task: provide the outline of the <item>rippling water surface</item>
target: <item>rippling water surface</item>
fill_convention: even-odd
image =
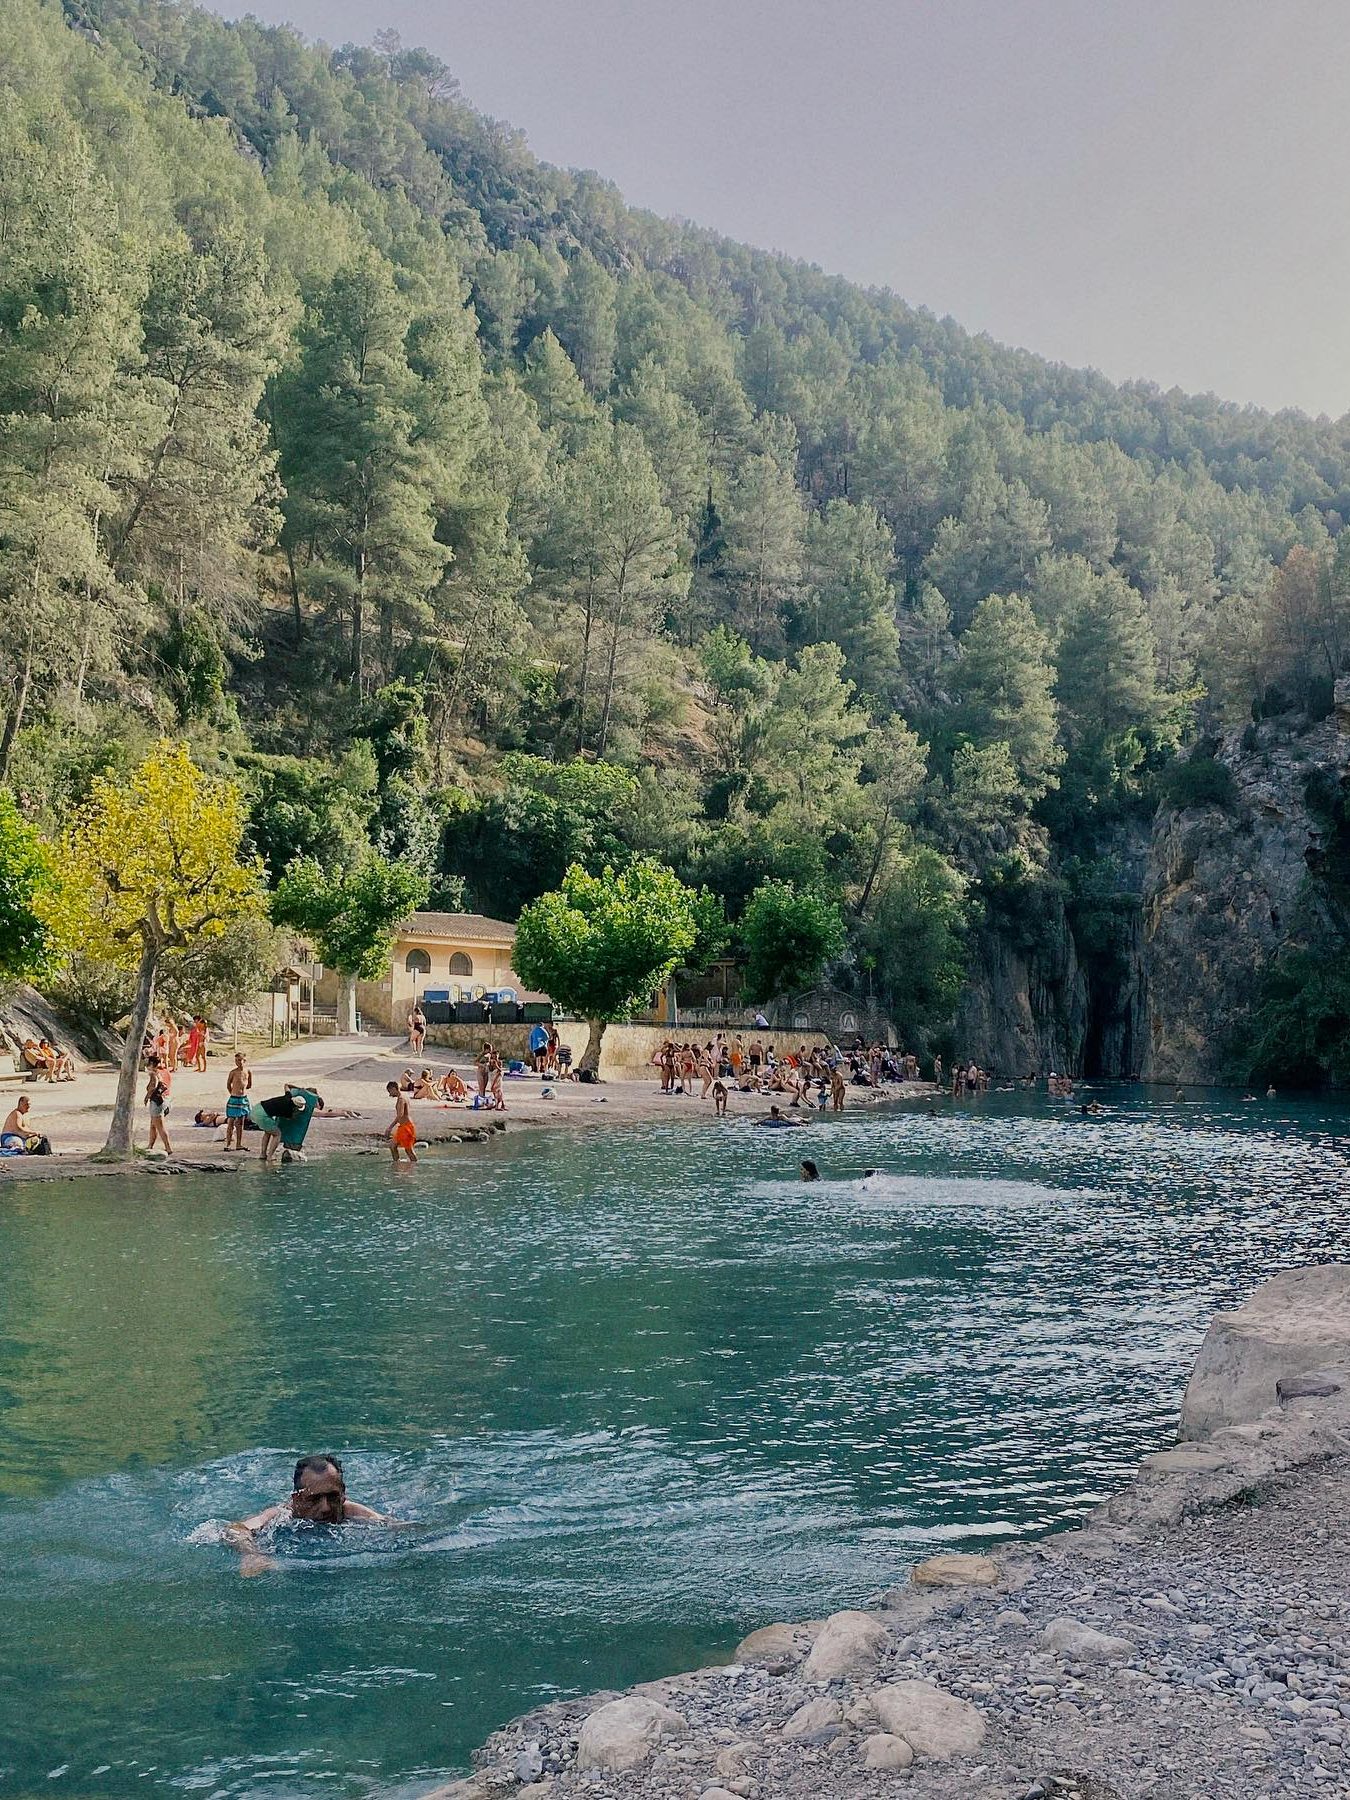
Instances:
[[[495,1724],[542,1697],[638,1680],[723,1653],[749,1625],[859,1600],[935,1547],[1040,1532],[1080,1516],[1173,1428],[1184,1375],[1208,1315],[1282,1265],[1345,1256],[1350,1114],[1315,1102],[1157,1101],[1104,1093],[1110,1112],[1090,1119],[1059,1103],[995,1096],[959,1112],[850,1112],[794,1134],[684,1124],[673,1100],[669,1125],[559,1137],[523,1136],[409,1173],[366,1158],[220,1180],[131,1179],[0,1188],[0,1792],[117,1796],[162,1786],[213,1796],[400,1795],[455,1767]],[[212,1526],[281,1497],[294,1456],[314,1448],[342,1455],[352,1494],[410,1521],[400,1530],[283,1533],[273,1574],[243,1581]],[[821,1163],[820,1185],[793,1179],[801,1154]]]

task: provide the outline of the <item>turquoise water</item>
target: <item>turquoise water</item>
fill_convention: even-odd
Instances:
[[[1080,1516],[1173,1428],[1185,1372],[1208,1315],[1281,1265],[1346,1254],[1348,1113],[1313,1103],[1151,1102],[1108,1095],[1113,1111],[1096,1120],[1049,1102],[997,1096],[941,1117],[850,1112],[793,1135],[729,1126],[670,1124],[557,1137],[525,1135],[408,1172],[365,1158],[217,1179],[134,1179],[0,1188],[0,1792],[65,1796],[171,1789],[207,1795],[410,1795],[457,1766],[494,1725],[544,1696],[623,1684],[723,1654],[748,1626],[863,1599],[934,1548],[1039,1532]],[[353,1495],[413,1521],[402,1531],[291,1532],[272,1575],[244,1581],[211,1527],[281,1496],[299,1451],[340,1453]],[[818,1187],[792,1179],[802,1154],[822,1164]]]

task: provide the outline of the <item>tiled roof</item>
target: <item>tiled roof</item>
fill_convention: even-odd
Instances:
[[[474,942],[491,942],[510,944],[514,942],[515,928],[508,923],[475,913],[458,913],[427,911],[414,913],[400,923],[399,934],[437,938],[463,939]]]

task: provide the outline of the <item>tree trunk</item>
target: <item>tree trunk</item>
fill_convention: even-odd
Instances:
[[[601,1042],[605,1028],[605,1021],[594,1018],[589,1020],[589,1033],[587,1045],[580,1062],[579,1069],[586,1070],[595,1070],[598,1074],[601,1052]]]
[[[888,830],[890,819],[890,808],[889,803],[877,830],[877,842],[874,855],[864,887],[853,909],[855,916],[861,918],[866,912],[881,866],[888,840]]]
[[[589,568],[584,613],[583,640],[579,687],[576,753],[581,756],[585,746],[585,720],[589,682],[591,641],[594,616],[595,584],[595,570],[593,559]]]
[[[358,1028],[357,1013],[357,977],[344,971],[338,971],[337,1025],[339,1033],[347,1035],[355,1034]]]
[[[351,675],[352,683],[359,697],[363,680],[364,645],[363,638],[365,586],[366,578],[366,559],[363,551],[358,553],[356,561],[356,583],[352,606]]]
[[[598,739],[597,752],[602,759],[606,754],[612,711],[619,640],[627,602],[621,585],[616,597],[616,604],[607,665],[605,694]]]
[[[303,639],[304,627],[299,581],[293,546],[287,545],[286,553],[293,612],[293,630],[294,642],[298,648]]]
[[[13,704],[6,718],[3,734],[0,738],[0,780],[7,779],[15,741],[23,723],[31,687],[35,625],[30,612],[27,634],[24,664]]]
[[[105,1146],[106,1154],[129,1157],[132,1150],[132,1116],[143,1041],[153,1002],[160,947],[148,939],[143,949],[138,971],[135,995],[120,1065],[114,1108]]]

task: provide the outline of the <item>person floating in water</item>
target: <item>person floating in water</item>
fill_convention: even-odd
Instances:
[[[241,1553],[240,1574],[246,1577],[258,1575],[275,1566],[275,1559],[261,1552],[258,1537],[286,1519],[336,1526],[350,1524],[391,1524],[396,1522],[367,1506],[347,1498],[342,1465],[334,1455],[314,1454],[298,1459],[293,1472],[293,1490],[288,1500],[275,1504],[246,1519],[231,1524],[224,1534],[224,1542]]]
[[[820,1173],[817,1165],[812,1159],[803,1159],[800,1164],[800,1179],[805,1182],[814,1182],[820,1180]]]
[[[796,1127],[802,1125],[806,1121],[791,1118],[783,1114],[777,1105],[772,1105],[767,1116],[755,1121],[756,1125],[760,1127]]]

